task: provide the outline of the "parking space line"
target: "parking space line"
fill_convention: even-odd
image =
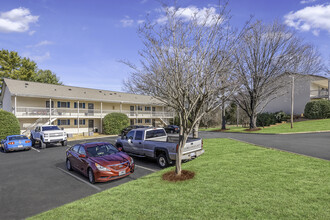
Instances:
[[[33,147],[31,147],[32,149],[40,153],[41,152]]]
[[[141,167],[140,168],[154,172],[158,171],[153,169],[152,169],[138,165],[134,165],[137,167]]]
[[[87,181],[80,178],[74,175],[69,172],[58,167],[57,167],[58,169],[67,174],[86,184],[95,189],[99,191],[101,191],[101,188],[98,187],[92,184]]]

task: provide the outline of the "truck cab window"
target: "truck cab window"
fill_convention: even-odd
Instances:
[[[135,140],[143,140],[143,131],[136,131]]]
[[[127,136],[126,134],[127,139],[133,139],[134,133],[134,131],[129,131],[131,132],[128,132]]]

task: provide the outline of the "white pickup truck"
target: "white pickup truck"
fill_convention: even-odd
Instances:
[[[178,137],[168,136],[163,128],[138,128],[130,131],[127,135],[117,139],[116,142],[116,146],[118,149],[137,156],[147,157],[152,158],[156,158],[158,165],[162,168],[164,168],[171,164],[175,161],[176,157],[178,141]],[[187,142],[183,149],[182,160],[188,160],[193,159],[199,156],[204,153],[202,138],[192,139],[194,138],[188,138]]]
[[[46,149],[47,144],[56,143],[61,143],[63,147],[67,145],[67,133],[62,130],[61,130],[56,126],[50,125],[46,125],[48,126],[38,126],[34,129],[36,130],[31,130],[31,134],[30,138],[32,142],[33,147],[34,146],[36,141],[38,141],[40,144],[40,148],[44,149],[45,147]]]

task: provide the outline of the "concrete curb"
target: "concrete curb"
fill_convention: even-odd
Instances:
[[[319,133],[323,133],[330,132],[330,130],[327,130],[323,131],[317,131],[303,132],[299,132],[285,133],[279,133],[279,135],[283,135],[294,134],[304,134]]]
[[[106,135],[108,136],[97,137],[93,137],[83,138],[71,140],[68,140],[68,142],[75,141],[85,140],[94,139],[98,139],[110,137],[116,137],[119,135]]]

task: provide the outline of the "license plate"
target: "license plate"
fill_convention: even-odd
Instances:
[[[196,153],[194,152],[190,154],[191,157],[195,157],[196,155]]]
[[[119,171],[119,176],[127,174],[126,173],[125,169],[124,171]]]
[[[19,148],[23,147],[23,145],[18,145]]]

